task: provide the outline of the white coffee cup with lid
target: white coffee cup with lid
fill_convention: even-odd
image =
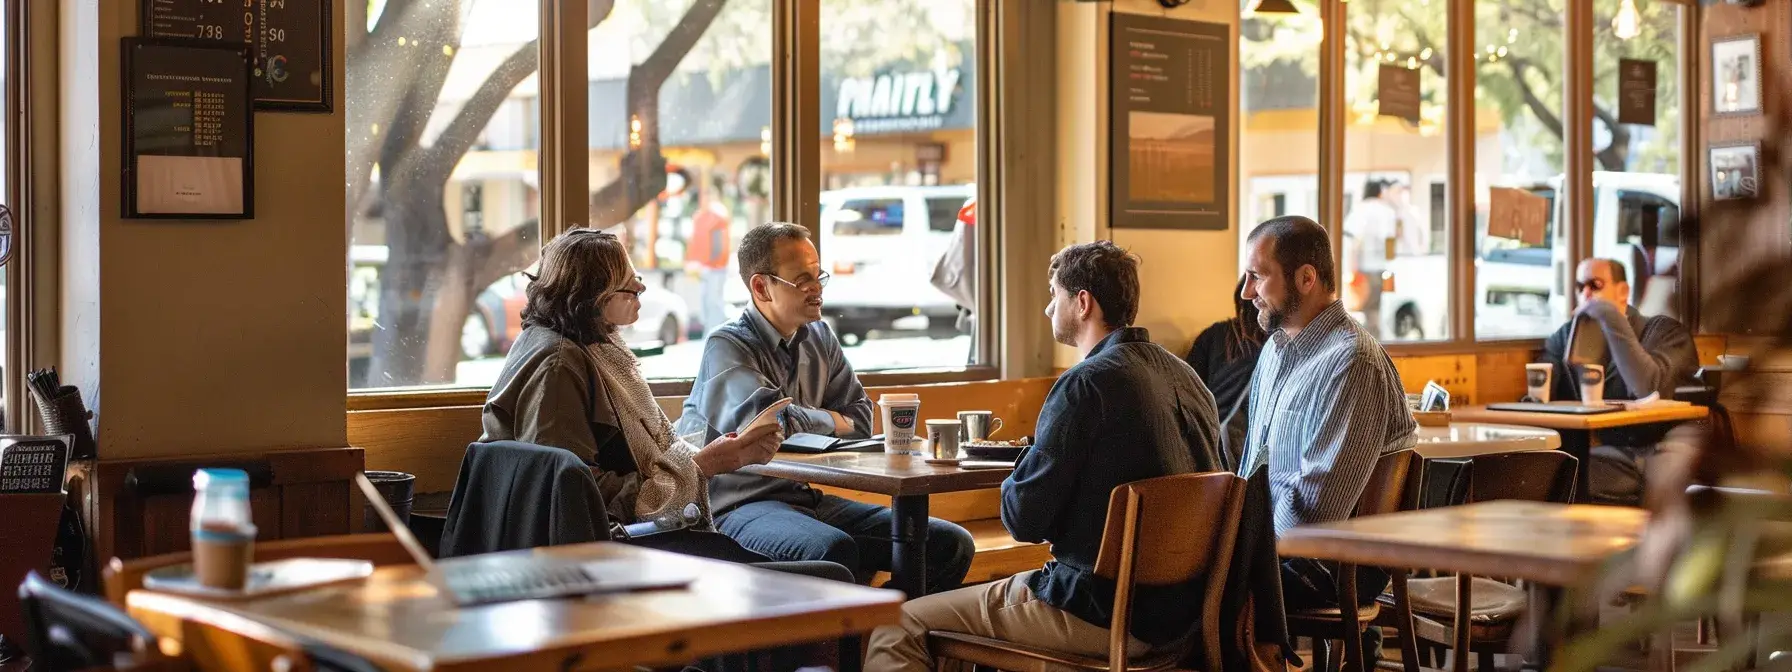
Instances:
[[[916,435],[920,403],[918,394],[901,394],[887,393],[881,395],[879,400],[886,453],[898,453],[907,454],[920,452],[919,440]]]

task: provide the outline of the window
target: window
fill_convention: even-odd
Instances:
[[[539,250],[536,149],[524,111],[538,86],[531,71],[504,65],[515,53],[535,47],[539,23],[536,4],[488,2],[404,4],[405,12],[387,16],[385,3],[373,2],[348,35],[346,111],[350,254],[349,317],[350,389],[440,385],[489,385],[497,375],[493,357],[501,357],[519,330],[513,308],[521,302],[508,276],[533,262]]]
[[[1677,307],[1644,301],[1651,286],[1664,289],[1679,277],[1679,203],[1681,192],[1680,122],[1682,114],[1679,73],[1680,5],[1662,0],[1600,0],[1594,3],[1594,104],[1593,137],[1595,155],[1593,256],[1617,260],[1627,267],[1632,289],[1631,302],[1650,314]],[[1645,82],[1653,71],[1653,114],[1627,120],[1654,123],[1625,123],[1619,116],[1619,80],[1627,75]]]
[[[975,12],[973,0],[897,0],[869,3],[848,0],[820,1],[820,117],[825,131],[821,150],[822,264],[833,276],[824,294],[824,314],[847,347],[847,357],[857,371],[923,367],[962,367],[969,361],[973,334],[961,327],[958,303],[931,282],[935,266],[952,245],[959,210],[976,196]]]
[[[1345,77],[1346,139],[1341,264],[1344,304],[1371,334],[1386,342],[1450,339],[1452,300],[1449,269],[1447,220],[1434,220],[1435,214],[1448,211],[1444,200],[1449,150],[1443,127],[1446,106],[1467,102],[1447,100],[1446,2],[1423,0],[1415,4],[1393,0],[1360,0],[1346,4]],[[1417,95],[1396,95],[1393,88],[1412,89]]]
[[[1566,199],[1557,197],[1563,187],[1562,68],[1565,41],[1562,0],[1524,0],[1513,2],[1476,0],[1476,86],[1476,292],[1475,331],[1479,339],[1532,338],[1550,335],[1566,319],[1565,277],[1572,272],[1567,259],[1569,233],[1563,225]],[[1543,230],[1523,237],[1504,225],[1512,216],[1546,221]]]
[[[1239,233],[1241,269],[1248,250],[1244,243],[1253,228],[1264,221],[1286,215],[1300,215],[1320,220],[1318,193],[1318,48],[1322,35],[1316,4],[1297,0],[1298,14],[1246,12],[1240,27],[1240,140],[1239,167],[1241,198]]]
[[[748,229],[771,220],[769,165],[772,85],[772,3],[618,0],[608,17],[588,33],[591,226],[610,229],[623,237],[646,284],[639,321],[623,330],[623,337],[636,352],[646,378],[689,378],[696,374],[703,355],[704,334],[739,316],[749,299],[735,252]]]

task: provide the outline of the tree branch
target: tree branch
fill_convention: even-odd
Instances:
[[[1627,169],[1629,150],[1630,130],[1618,122],[1615,116],[1606,108],[1600,105],[1595,101],[1592,106],[1593,116],[1607,127],[1611,137],[1605,149],[1596,153],[1596,158],[1603,169],[1611,171],[1623,171]]]
[[[1527,107],[1544,127],[1561,139],[1564,134],[1562,122],[1533,91],[1525,78],[1525,73],[1532,68],[1525,59],[1512,57],[1504,60],[1512,74],[1514,84]]]
[[[483,288],[516,271],[525,268],[540,256],[540,231],[539,220],[530,219],[496,237],[483,239],[481,243],[483,250],[477,250],[477,266],[474,273],[472,287]]]

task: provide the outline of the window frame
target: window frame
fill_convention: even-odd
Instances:
[[[1384,344],[1390,356],[1471,353],[1517,347],[1541,348],[1544,338],[1483,338],[1475,332],[1476,258],[1474,99],[1475,0],[1451,0],[1447,4],[1445,57],[1447,71],[1445,136],[1447,156],[1446,197],[1447,266],[1450,273],[1449,313],[1450,337],[1434,341]],[[1595,192],[1591,175],[1597,168],[1593,158],[1593,46],[1595,18],[1591,1],[1572,0],[1565,17],[1562,57],[1564,61],[1564,181],[1558,193],[1558,225],[1565,225],[1566,258],[1576,261],[1588,255],[1593,248]],[[1335,267],[1342,276],[1342,228],[1345,188],[1346,95],[1344,77],[1348,0],[1317,0],[1322,21],[1322,40],[1318,50],[1319,125],[1318,140],[1319,221],[1331,233]],[[1677,120],[1681,151],[1679,219],[1681,249],[1693,252],[1681,255],[1680,285],[1694,287],[1699,278],[1698,230],[1683,223],[1697,220],[1699,175],[1703,169],[1702,142],[1695,114],[1700,62],[1698,6],[1684,0],[1652,0],[1678,6],[1677,81],[1681,112]],[[1698,294],[1692,291],[1679,296],[1682,322],[1698,325]],[[1577,298],[1569,291],[1568,304],[1572,311]]]
[[[588,17],[586,4],[538,0],[542,19],[539,43],[541,92],[533,103],[539,124],[539,162],[541,193],[540,244],[545,246],[564,231],[586,225],[589,169],[585,152],[562,149],[588,147]],[[819,197],[822,187],[820,164],[822,137],[799,129],[820,128],[820,0],[772,0],[772,155],[795,159],[772,162],[772,218],[808,227],[819,250],[822,243]],[[972,337],[976,359],[972,365],[889,370],[858,374],[865,386],[906,385],[992,380],[1002,378],[1001,327],[997,305],[999,293],[989,286],[1000,260],[993,233],[1000,218],[1001,175],[992,168],[994,120],[1002,89],[991,77],[996,71],[998,46],[987,41],[999,38],[1004,0],[972,0],[977,44],[972,62],[979,75],[974,98],[976,124],[973,131],[977,152],[979,291],[989,319],[979,319]],[[346,390],[348,411],[404,409],[482,404],[490,390],[487,386],[446,385]],[[655,396],[678,396],[690,393],[691,378],[649,380]]]

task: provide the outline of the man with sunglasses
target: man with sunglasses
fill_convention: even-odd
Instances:
[[[740,274],[752,297],[742,316],[711,333],[679,423],[680,434],[702,433],[708,438],[735,431],[777,400],[789,396],[794,402],[779,413],[785,436],[801,433],[860,439],[871,435],[874,407],[845,357],[837,337],[822,319],[822,292],[828,281],[807,228],[787,223],[770,223],[748,231],[738,251]],[[749,549],[777,560],[827,560],[846,566],[862,577],[891,568],[890,509],[824,494],[801,482],[732,472],[711,478],[709,494],[718,529]],[[930,591],[954,589],[963,581],[975,550],[971,534],[951,522],[930,518],[927,533],[926,582]]]
[[[1610,400],[1638,399],[1653,393],[1672,400],[1676,387],[1689,381],[1698,364],[1692,337],[1684,325],[1668,316],[1644,317],[1629,302],[1631,291],[1625,266],[1614,259],[1590,258],[1579,263],[1574,288],[1580,306],[1576,314],[1591,317],[1601,329],[1606,345],[1604,398]],[[1644,464],[1671,425],[1654,424],[1599,431],[1587,465],[1590,491],[1580,497],[1599,504],[1639,505],[1644,482]],[[1573,319],[1547,339],[1542,361],[1553,364],[1551,399],[1579,399],[1580,393],[1575,373],[1566,364]]]

